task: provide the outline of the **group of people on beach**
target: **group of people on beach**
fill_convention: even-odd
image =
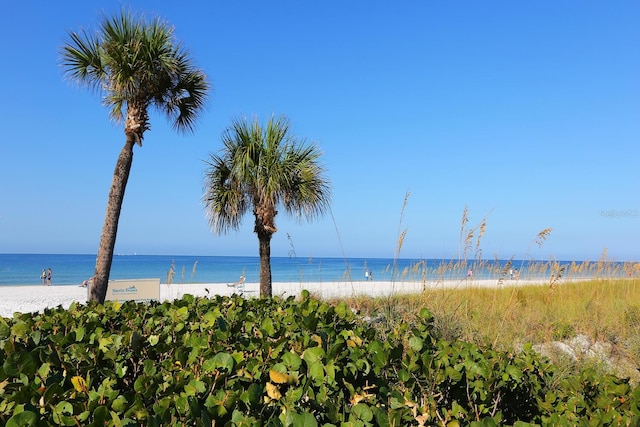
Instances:
[[[40,278],[43,286],[51,286],[52,284],[52,269],[50,268],[47,269],[43,268],[42,271]],[[93,277],[89,278],[91,279],[84,280],[82,284],[79,286],[84,287],[85,287],[89,286],[92,282],[93,281]]]
[[[43,268],[40,278],[41,278],[42,284],[44,286],[50,286],[52,283],[52,269],[48,267],[48,270]]]

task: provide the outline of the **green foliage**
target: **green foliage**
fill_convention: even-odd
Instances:
[[[552,335],[553,339],[558,340],[565,340],[574,337],[576,333],[574,326],[570,323],[559,321],[552,324]]]
[[[56,309],[39,314],[18,314],[10,319],[0,318],[0,424],[10,426],[82,425],[105,426],[208,426],[214,425],[235,426],[379,426],[579,424],[579,420],[598,420],[599,425],[615,425],[638,422],[640,392],[624,380],[589,372],[554,383],[554,367],[527,347],[519,352],[502,352],[459,341],[436,340],[433,331],[433,319],[429,311],[422,308],[412,321],[396,324],[383,332],[357,317],[345,303],[333,305],[312,298],[304,291],[301,299],[245,299],[238,297],[195,298],[188,295],[174,302],[139,304],[131,302],[81,305],[73,304],[68,310]]]

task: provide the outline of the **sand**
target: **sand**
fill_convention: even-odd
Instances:
[[[274,296],[298,296],[304,288],[319,298],[333,298],[359,296],[367,295],[373,297],[404,293],[419,293],[426,289],[436,289],[440,287],[454,288],[511,286],[529,284],[541,284],[541,281],[505,281],[500,285],[497,280],[459,280],[453,281],[411,282],[365,281],[302,283],[272,283],[272,292]],[[27,313],[40,312],[47,308],[54,308],[60,306],[66,309],[74,302],[83,304],[87,302],[87,289],[76,285],[56,286],[0,286],[0,317],[12,317],[15,312]],[[178,299],[187,293],[196,296],[231,295],[241,291],[224,283],[211,283],[207,284],[160,284],[160,297],[162,301]],[[246,298],[259,297],[259,283],[246,283],[242,293]]]

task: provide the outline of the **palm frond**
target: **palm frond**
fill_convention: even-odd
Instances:
[[[210,86],[204,73],[196,68],[186,50],[175,40],[173,27],[159,19],[147,20],[143,16],[137,17],[125,10],[116,16],[103,18],[96,36],[85,32],[74,32],[70,34],[70,39],[62,50],[62,63],[71,79],[100,90],[104,93],[104,103],[110,108],[110,116],[118,123],[126,118],[125,110],[133,104],[137,110],[145,110],[152,105],[167,116],[174,128],[179,131],[193,131],[199,113],[204,107]],[[148,128],[147,123],[140,123],[143,130]],[[146,118],[145,112],[141,117]]]
[[[297,139],[291,132],[289,121],[285,116],[273,117],[263,127],[256,118],[249,120],[245,118],[235,119],[222,135],[223,147],[219,155],[211,157],[220,160],[209,163],[209,170],[205,178],[205,186],[207,193],[206,207],[212,228],[217,230],[236,228],[239,224],[236,214],[245,211],[252,205],[258,226],[275,233],[275,217],[277,213],[277,206],[282,205],[286,212],[297,218],[313,219],[326,211],[329,207],[330,195],[330,186],[323,167],[319,161],[321,154],[317,146]],[[223,169],[234,185],[230,187],[221,186],[219,175]],[[216,206],[223,203],[244,204],[241,208]],[[231,189],[234,196],[220,194]],[[220,222],[229,222],[223,226]]]

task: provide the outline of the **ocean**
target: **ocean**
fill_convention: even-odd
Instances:
[[[626,276],[626,263],[608,262],[604,267],[596,262],[589,263],[506,260],[478,261],[465,261],[432,259],[348,258],[335,258],[271,257],[272,281],[293,283],[357,281],[365,280],[365,273],[370,272],[372,281],[462,279],[472,270],[474,279],[510,279],[508,270],[513,269],[524,279],[545,279],[561,270],[562,277],[575,276],[593,277],[606,271],[607,277]],[[233,283],[244,273],[247,282],[259,282],[259,257],[231,256],[114,255],[110,279],[160,278],[162,283]],[[39,285],[41,270],[51,268],[53,272],[52,285],[76,285],[91,277],[94,272],[96,256],[87,254],[0,254],[0,286],[23,285]]]

